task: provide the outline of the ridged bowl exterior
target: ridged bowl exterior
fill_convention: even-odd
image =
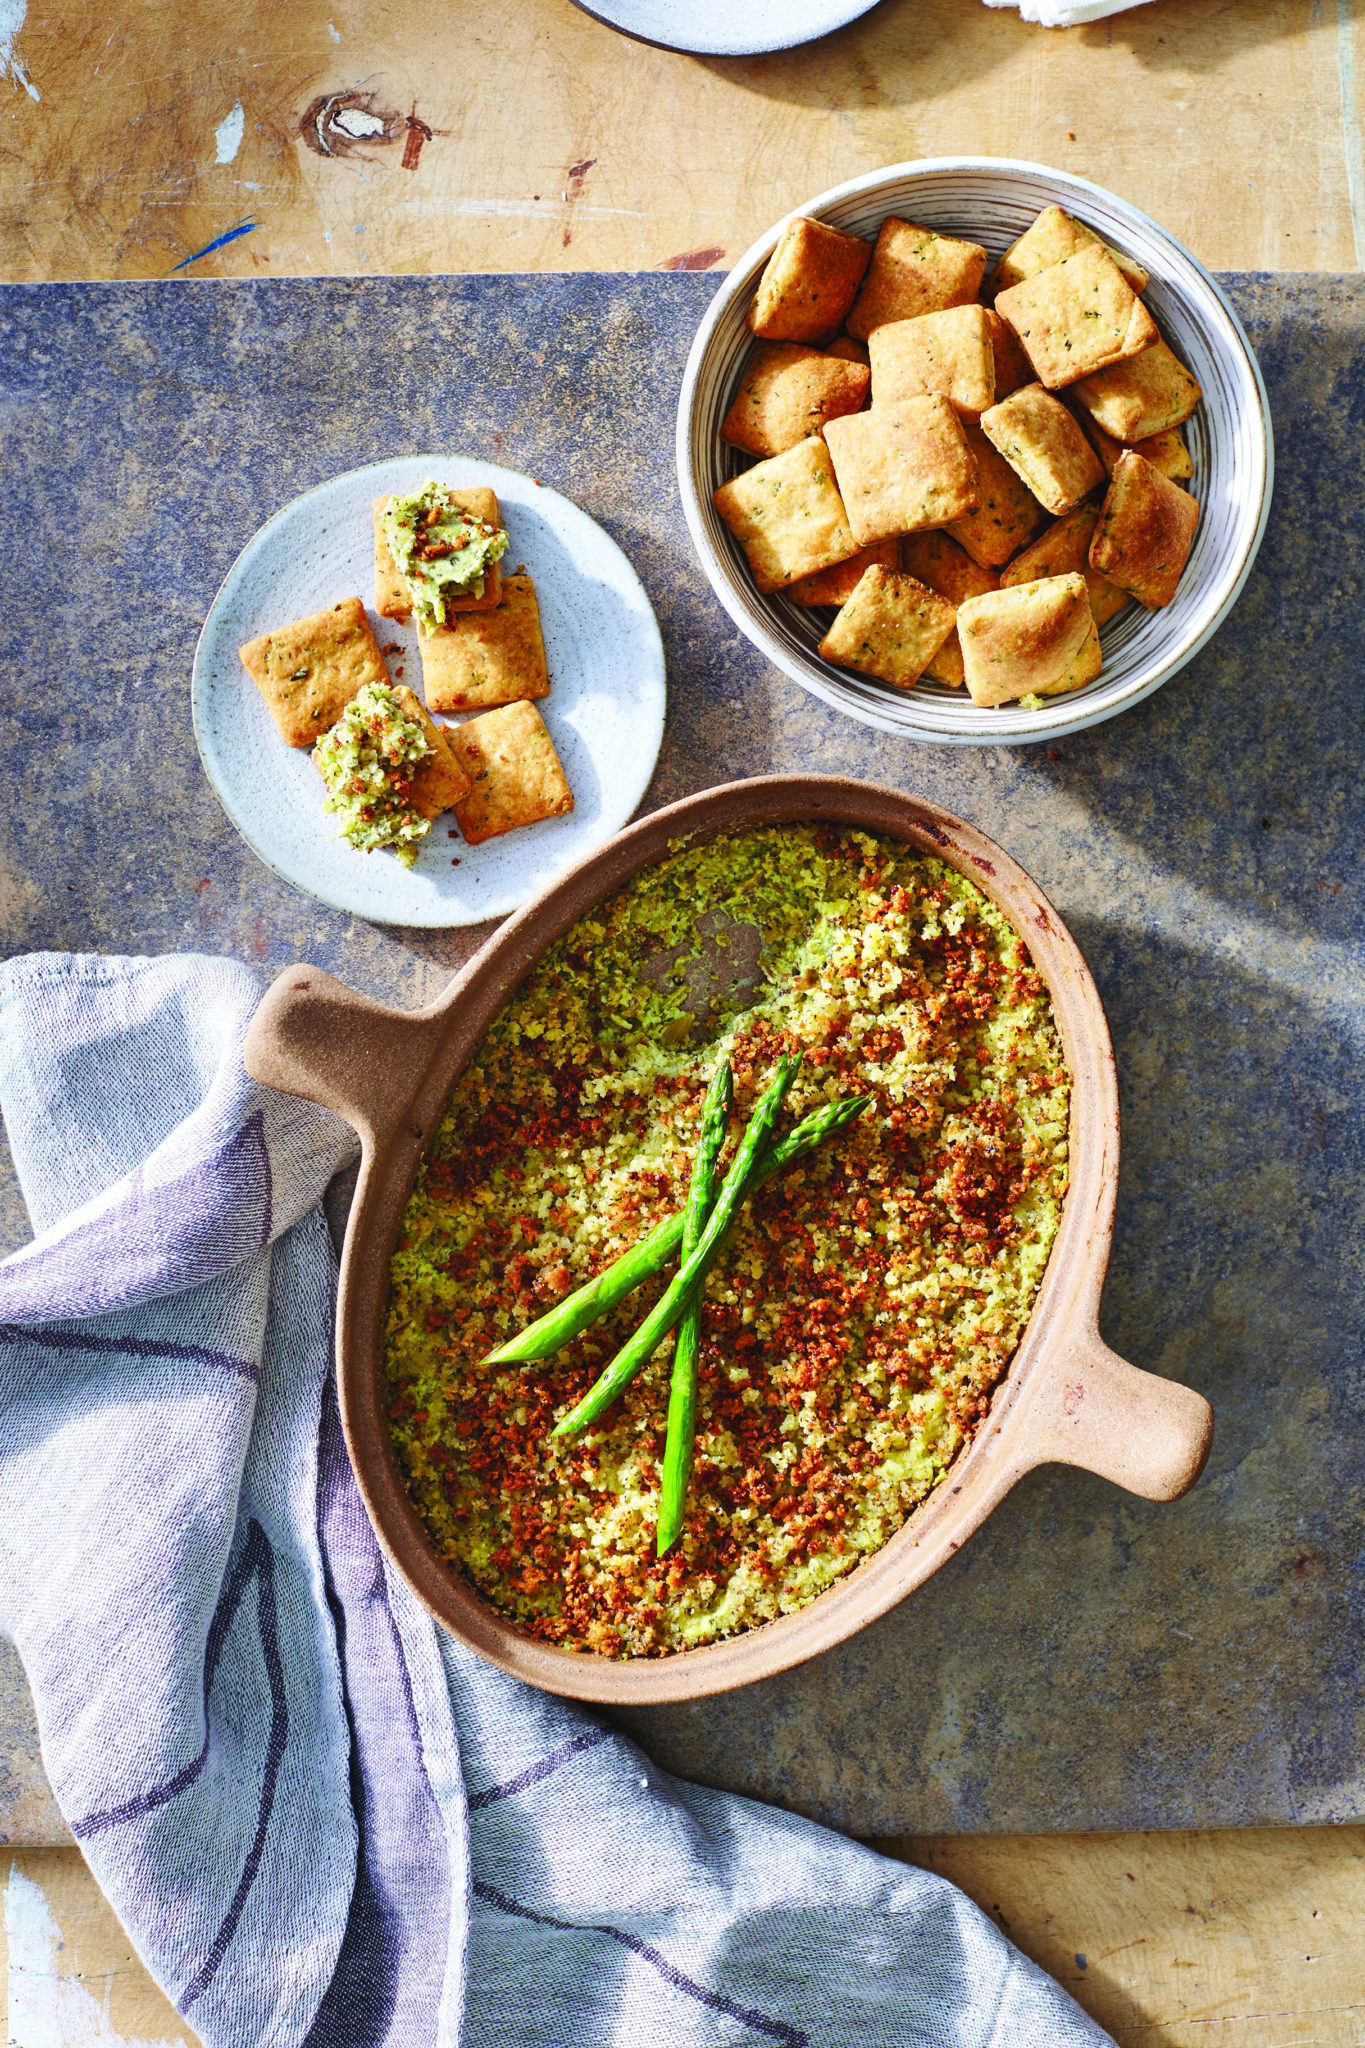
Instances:
[[[677,424],[677,463],[685,515],[704,570],[731,618],[763,653],[804,688],[870,726],[934,744],[1010,744],[1048,740],[1109,719],[1158,689],[1208,641],[1234,604],[1254,561],[1269,516],[1274,452],[1265,389],[1254,354],[1232,306],[1214,279],[1183,246],[1137,209],[1089,182],[1043,166],[1000,159],[939,159],[905,164],[849,181],[792,210],[871,240],[889,214],[985,244],[994,263],[1046,205],[1057,203],[1152,274],[1145,299],[1164,337],[1201,383],[1204,400],[1184,429],[1195,472],[1187,485],[1202,508],[1194,544],[1173,604],[1155,613],[1131,604],[1102,631],[1103,671],[1093,683],[1029,713],[1014,705],[975,707],[966,694],[923,681],[908,693],[830,665],[815,652],[828,615],[755,590],[744,556],[711,502],[714,488],[749,465],[747,459],[721,441],[719,429],[754,340],[745,320],[761,273],[786,221],[779,222],[737,263],[700,326],[684,373]]]

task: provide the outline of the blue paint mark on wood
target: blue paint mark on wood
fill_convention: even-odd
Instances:
[[[184,259],[173,268],[172,275],[184,269],[193,263],[253,231],[258,224],[253,221],[248,221],[238,225],[215,239],[193,254]]]

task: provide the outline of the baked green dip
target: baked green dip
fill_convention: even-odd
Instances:
[[[458,1084],[412,1193],[392,1268],[386,1347],[390,1427],[411,1497],[438,1547],[499,1611],[544,1642],[620,1657],[663,1654],[714,1641],[800,1608],[888,1541],[973,1435],[1021,1334],[1048,1258],[1066,1188],[1069,1081],[1045,986],[1011,923],[957,870],[897,843],[842,829],[764,827],[700,845],[684,842],[553,944],[483,1037]],[[695,1464],[682,1537],[665,1559],[655,1557],[655,1528],[669,1389],[671,1337],[592,1430],[554,1443],[549,1436],[663,1291],[665,1272],[547,1361],[492,1367],[484,1355],[683,1206],[706,1081],[723,1052],[734,1066],[733,1143],[781,1053],[805,1055],[783,1117],[788,1125],[834,1095],[871,1094],[866,1115],[751,1198],[705,1283]]]

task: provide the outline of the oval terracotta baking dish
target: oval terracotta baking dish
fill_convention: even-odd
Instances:
[[[1194,1485],[1208,1454],[1213,1414],[1197,1392],[1132,1367],[1107,1349],[1098,1333],[1098,1306],[1112,1232],[1118,1165],[1118,1103],[1111,1044],[1097,992],[1077,945],[1030,877],[988,837],[933,804],[887,789],[826,777],[776,777],[723,786],[656,812],[623,832],[506,922],[428,1009],[395,1013],[349,991],[319,970],[301,965],[278,977],[251,1024],[245,1062],[256,1079],[327,1105],[353,1123],[362,1141],[362,1165],[342,1256],[337,1325],[337,1365],[342,1418],[359,1485],[380,1539],[398,1569],[439,1623],[496,1666],[553,1692],[619,1706],[678,1700],[736,1687],[787,1668],[843,1640],[914,1591],[956,1551],[1024,1473],[1049,1460],[1080,1466],[1150,1499],[1172,1500]],[[419,1158],[480,1035],[547,945],[586,911],[649,865],[682,835],[707,837],[764,824],[824,821],[890,835],[945,859],[977,883],[1016,924],[1047,982],[1072,1075],[1071,1181],[1058,1234],[1029,1324],[978,1434],[941,1483],[886,1546],[800,1612],[722,1643],[658,1659],[618,1661],[531,1641],[491,1609],[438,1553],[408,1499],[390,1442],[383,1401],[383,1340],[390,1262]]]

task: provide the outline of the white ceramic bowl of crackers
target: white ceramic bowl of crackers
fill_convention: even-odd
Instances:
[[[1112,717],[1154,692],[1205,645],[1237,600],[1266,529],[1274,456],[1265,390],[1251,346],[1226,295],[1193,255],[1141,212],[1087,181],[1041,166],[1001,159],[945,159],[906,164],[851,180],[794,210],[740,259],[703,320],[684,371],[676,452],[684,511],[703,567],[724,607],[749,640],[803,687],[868,725],[931,743],[992,744],[1046,741]]]

